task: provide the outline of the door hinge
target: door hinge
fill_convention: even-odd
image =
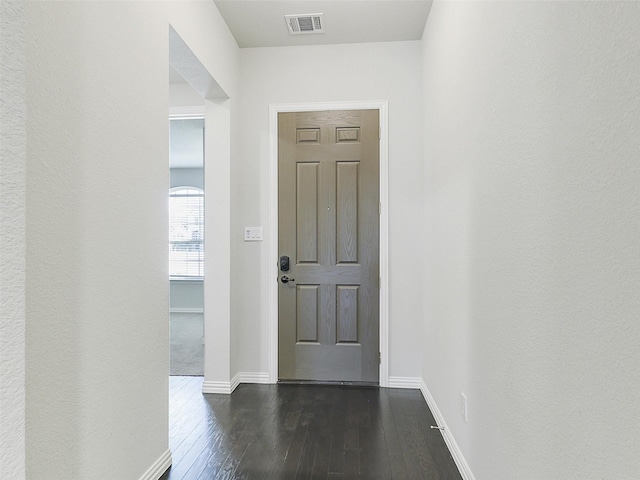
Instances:
[[[378,356],[379,364],[381,364],[381,352],[379,352],[379,358]]]
[[[379,217],[381,214],[381,202],[379,202]]]

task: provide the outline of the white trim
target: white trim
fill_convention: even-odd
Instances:
[[[200,313],[200,314],[204,313],[204,309],[202,308],[194,308],[180,307],[176,307],[174,308],[170,308],[170,313]]]
[[[381,358],[380,373],[380,386],[388,388],[389,382],[389,293],[389,175],[389,133],[388,102],[384,101],[378,107],[380,111],[380,216],[380,225],[380,297],[379,301],[380,317],[380,354]]]
[[[241,372],[237,375],[238,379],[238,383],[247,384],[270,384],[270,377],[268,372]]]
[[[388,387],[391,388],[417,389],[421,389],[423,383],[424,383],[422,379],[418,377],[389,377]]]
[[[291,112],[337,110],[362,110],[375,109],[379,110],[380,130],[380,201],[381,205],[380,220],[380,290],[379,311],[380,360],[379,382],[381,387],[387,387],[389,383],[389,299],[388,232],[389,220],[388,216],[389,164],[388,139],[388,100],[376,101],[331,102],[288,104],[273,104],[269,106],[269,228],[270,234],[268,239],[269,265],[269,279],[276,279],[278,275],[276,260],[278,256],[278,179],[277,118],[279,112]],[[269,383],[276,383],[278,372],[278,318],[277,283],[269,280]]]
[[[230,393],[234,393],[232,392],[238,387],[241,382],[240,381],[240,373],[239,373],[234,376],[230,383]]]
[[[237,384],[232,388],[232,382],[210,381],[204,380],[202,386],[202,393],[209,394],[231,394],[237,385]]]
[[[277,383],[278,377],[278,283],[272,280],[278,278],[278,268],[276,263],[278,256],[278,169],[277,164],[278,154],[277,127],[278,123],[277,119],[282,107],[275,105],[269,105],[269,230],[269,234],[267,247],[269,268],[268,273],[269,281],[269,290],[268,294],[269,304],[268,320],[269,324],[268,367],[270,383]]]
[[[442,428],[441,433],[448,448],[459,470],[463,480],[475,480],[475,477],[472,472],[446,423],[443,416],[438,407],[434,399],[423,380],[422,379],[420,389],[424,398],[432,413],[437,425]]]
[[[171,465],[172,463],[171,450],[166,450],[149,468],[140,478],[139,480],[158,480]]]
[[[205,120],[205,109],[204,105],[192,106],[173,106],[169,108],[169,116],[170,120],[183,119],[200,119]]]
[[[203,381],[202,393],[227,394],[231,394],[237,388],[239,384],[267,384],[272,383],[268,372],[238,372],[230,382],[223,382]]]

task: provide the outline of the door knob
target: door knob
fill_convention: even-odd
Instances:
[[[291,281],[292,282],[294,282],[296,280],[285,275],[284,274],[281,278],[281,282],[284,284],[285,284]]]

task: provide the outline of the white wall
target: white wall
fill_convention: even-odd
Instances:
[[[640,363],[640,155],[640,4],[631,2],[435,2],[424,35],[425,180],[424,327],[424,378],[477,480],[637,478],[640,467],[640,378],[637,367]],[[464,424],[460,412],[460,392],[469,395],[469,422]]]
[[[0,433],[0,478],[20,480],[25,478],[25,337],[25,190],[26,152],[25,127],[25,90],[24,83],[26,66],[24,24],[25,6],[23,2],[2,2],[0,4],[0,99],[0,215]]]
[[[416,262],[416,254],[422,243],[420,225],[406,212],[415,212],[415,205],[422,203],[421,81],[420,42],[398,42],[393,43],[249,49],[241,49],[239,122],[235,125],[235,152],[232,164],[232,297],[233,347],[237,354],[236,370],[243,372],[268,372],[268,284],[275,280],[269,277],[269,268],[276,259],[270,258],[266,242],[243,243],[243,226],[264,226],[265,239],[269,236],[268,222],[269,188],[268,166],[269,162],[269,105],[278,103],[389,100],[390,265],[391,288],[390,295],[390,376],[419,376],[421,356],[415,333],[419,328],[420,294],[420,262]]]
[[[169,182],[167,117],[169,101],[167,74],[169,58],[169,23],[185,35],[187,43],[229,93],[235,89],[237,47],[212,2],[2,2],[2,249],[1,404],[2,436],[0,474],[3,478],[59,478],[153,478],[167,462],[168,309],[167,244],[156,239],[166,237],[166,201]],[[24,119],[25,103],[30,115]]]
[[[238,69],[238,47],[224,20],[213,2],[196,0],[176,1],[167,2],[169,11],[169,20],[171,25],[230,99],[235,97]]]
[[[231,347],[230,288],[230,220],[231,216],[229,175],[232,150],[231,139],[232,112],[235,112],[239,59],[239,49],[214,3],[203,1],[169,2],[169,12],[171,25],[191,50],[201,65],[220,88],[216,90],[219,98],[209,98],[204,102],[205,122],[205,202],[205,279],[204,283],[205,311],[205,386],[220,382],[228,386],[231,378],[232,351]],[[213,256],[206,252],[216,252]]]
[[[20,332],[26,316],[26,445],[23,441],[20,387],[9,397],[17,412],[10,438],[16,441],[10,450],[2,446],[2,456],[16,455],[10,467],[19,476],[25,460],[28,479],[50,478],[52,472],[63,478],[151,478],[167,462],[167,433],[168,315],[169,305],[166,244],[157,240],[166,237],[168,170],[168,103],[169,22],[228,93],[235,89],[237,47],[212,2],[29,2],[26,28],[27,82],[27,106],[26,215],[18,208],[12,210],[10,240],[16,240],[17,263],[1,271],[20,277],[21,249],[26,249],[26,288],[17,283],[11,290],[10,310],[16,321],[11,324],[11,366],[17,368],[7,380],[20,383]],[[5,70],[13,69],[8,89],[20,88],[20,49],[5,68],[5,32],[11,35],[12,47],[20,43],[21,25],[5,31],[7,7],[3,1],[3,102],[5,90]],[[23,204],[25,193],[20,191],[20,150],[15,147],[12,168],[16,205]],[[23,130],[14,141],[17,146],[26,138]],[[20,312],[21,301],[26,297],[26,314]],[[26,223],[26,238],[20,234],[21,222]],[[3,213],[3,260],[6,251]],[[129,232],[136,232],[134,243]]]
[[[66,478],[138,478],[168,450],[168,315],[167,246],[161,239],[167,236],[168,136],[168,21],[166,9],[147,2],[28,2],[27,139],[27,221],[26,434],[27,476],[31,479]]]
[[[186,113],[189,114],[204,114],[204,100],[187,82],[182,84],[170,84],[170,114],[177,114]],[[193,107],[191,108],[184,108],[186,107]]]

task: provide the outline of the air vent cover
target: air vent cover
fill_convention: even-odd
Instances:
[[[324,33],[323,14],[309,14],[289,15],[285,15],[285,18],[290,34],[294,35],[305,34]]]

